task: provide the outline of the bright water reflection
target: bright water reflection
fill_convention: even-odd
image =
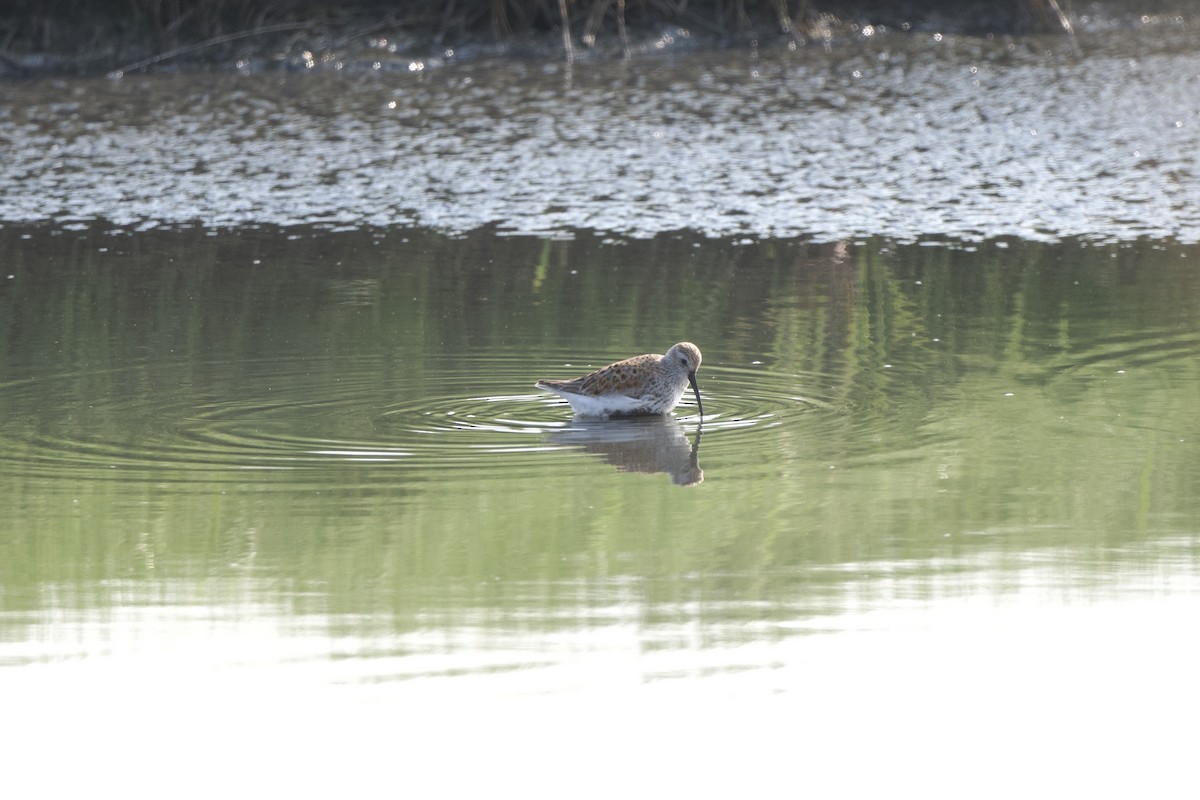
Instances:
[[[566,782],[600,753],[645,766],[648,748],[685,760],[705,753],[765,757],[769,790],[804,751],[808,784],[828,791],[882,782],[856,768],[858,756],[949,791],[1002,752],[1086,786],[1175,787],[1184,774],[1170,719],[1200,712],[1190,634],[1200,594],[1200,278],[1197,247],[1157,241],[1106,247],[995,242],[964,250],[889,243],[736,246],[682,235],[622,244],[399,232],[240,231],[237,237],[186,230],[125,235],[12,227],[0,233],[11,258],[0,294],[0,493],[7,501],[0,541],[0,679],[18,735],[96,754],[90,766],[111,776],[123,741],[165,729],[183,750],[148,741],[148,785],[200,748],[234,764],[286,773],[284,788],[377,790],[400,751],[408,781],[484,782],[483,773],[458,776],[455,753],[482,751],[501,775],[532,746],[560,767],[532,786]],[[687,338],[705,349],[701,383],[710,417],[701,431],[685,406],[677,418],[606,424],[573,420],[562,403],[531,388],[535,377],[587,367]],[[662,788],[754,787],[760,778],[714,767],[711,775],[688,772]],[[22,761],[26,776],[53,774],[57,750]],[[360,773],[337,776],[319,763],[357,763]]]
[[[118,81],[27,81],[4,87],[9,101],[0,108],[0,221],[107,220],[137,228],[193,223],[229,227],[263,224],[345,227],[415,225],[460,233],[491,225],[512,233],[566,236],[579,228],[645,237],[687,228],[714,236],[803,237],[827,243],[872,234],[908,241],[924,235],[978,241],[1007,236],[1046,241],[1076,236],[1106,242],[1145,237],[1200,241],[1200,61],[1193,14],[1070,39],[908,35],[898,31],[822,47],[683,52],[633,61],[601,60],[570,70],[553,63],[507,59],[448,64],[436,69],[290,75],[130,74]]]

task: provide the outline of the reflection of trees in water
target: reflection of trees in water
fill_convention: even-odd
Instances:
[[[1196,515],[1195,388],[1200,383],[1197,246],[1167,242],[1119,245],[989,242],[966,249],[898,245],[880,240],[828,246],[781,241],[733,244],[685,234],[612,244],[583,233],[571,242],[500,236],[482,230],[456,240],[420,231],[253,230],[212,237],[204,228],[113,234],[102,224],[84,230],[12,225],[0,229],[0,248],[11,254],[0,289],[0,373],[4,378],[6,457],[31,462],[12,442],[114,442],[123,449],[176,440],[182,418],[268,391],[297,410],[350,395],[367,410],[524,390],[544,365],[590,355],[599,363],[689,337],[706,350],[705,397],[714,418],[807,395],[836,412],[788,417],[788,424],[731,430],[710,425],[708,489],[668,508],[653,507],[665,479],[594,480],[612,470],[665,474],[682,485],[700,481],[696,436],[674,418],[569,424],[561,433],[534,433],[587,454],[581,471],[523,452],[520,470],[481,470],[483,455],[378,473],[336,465],[316,493],[307,470],[189,474],[188,481],[132,482],[102,463],[103,481],[6,472],[0,478],[14,518],[0,571],[8,606],[40,604],[43,583],[189,568],[199,574],[253,562],[324,580],[342,609],[372,609],[387,602],[410,625],[429,603],[519,604],[515,580],[571,580],[599,562],[650,575],[658,567],[640,532],[660,523],[679,574],[743,575],[748,589],[765,569],[943,554],[948,540],[964,554],[1078,542],[1082,535],[1115,544]],[[315,417],[300,411],[292,433],[333,437],[372,436],[370,410],[335,419],[346,429],[313,431]],[[666,599],[692,595],[692,583],[658,583]]]

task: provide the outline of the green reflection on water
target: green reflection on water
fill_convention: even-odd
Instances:
[[[4,638],[16,641],[49,610],[179,602],[217,606],[268,603],[280,618],[323,613],[345,631],[429,629],[466,622],[537,630],[599,625],[630,603],[645,625],[698,618],[715,641],[764,635],[736,624],[834,617],[849,610],[979,591],[1003,594],[1032,580],[1070,596],[1095,597],[1128,590],[1131,575],[1196,574],[1200,486],[1199,250],[1165,243],[1107,247],[995,242],[967,250],[871,242],[817,247],[785,242],[738,246],[681,236],[614,244],[498,237],[487,231],[453,240],[417,231],[326,233],[309,231],[155,232],[128,235],[5,228],[0,238],[10,257],[0,294],[0,436],[6,456],[0,482],[8,510],[0,538]],[[695,453],[705,481],[686,490],[618,444],[572,440],[565,408],[538,397],[531,382],[684,340],[697,341],[706,354],[699,381],[711,416]],[[666,434],[694,444],[695,426]]]

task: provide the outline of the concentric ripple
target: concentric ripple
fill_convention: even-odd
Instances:
[[[680,406],[675,415],[648,421],[577,420],[562,399],[522,388],[528,386],[528,358],[513,354],[460,361],[424,372],[386,378],[371,359],[354,359],[334,365],[296,359],[246,364],[142,364],[107,373],[69,372],[0,384],[0,395],[11,412],[0,427],[0,440],[8,454],[0,470],[34,476],[92,480],[245,481],[273,473],[287,474],[287,482],[326,481],[331,470],[359,469],[366,480],[386,480],[394,469],[463,470],[543,471],[545,458],[572,459],[574,463],[591,464],[595,459],[578,459],[579,452],[594,454],[623,471],[668,472],[679,483],[698,483],[696,432],[709,434],[708,442],[779,428],[800,413],[830,406],[830,402],[791,392],[794,377],[719,366],[706,369],[702,389],[708,413],[701,424],[690,401]],[[200,372],[208,375],[207,386],[176,377]],[[147,384],[180,387],[170,391],[144,391]]]

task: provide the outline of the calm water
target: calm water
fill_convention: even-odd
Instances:
[[[1196,55],[1149,46],[1148,62],[1181,66],[1167,128],[1147,114],[1113,116],[1157,150],[1152,163],[1114,161],[1103,170],[1040,172],[1037,187],[998,182],[974,207],[928,196],[926,174],[893,163],[881,195],[862,194],[865,173],[819,190],[793,221],[810,239],[771,237],[773,212],[685,171],[697,165],[633,142],[621,163],[652,159],[695,195],[641,202],[590,174],[573,175],[554,154],[525,162],[506,195],[446,177],[441,218],[425,184],[402,197],[389,164],[449,176],[489,161],[491,131],[456,116],[426,125],[423,142],[458,142],[448,160],[371,160],[378,121],[354,105],[386,79],[169,76],[114,83],[63,82],[58,112],[47,83],[18,84],[7,118],[0,234],[0,695],[6,782],[32,797],[118,785],[134,796],[229,793],[445,796],[515,787],[530,796],[735,796],[885,796],[915,785],[927,796],[1194,796],[1200,661],[1193,634],[1200,607],[1200,253],[1196,240],[1194,157],[1176,138],[1196,135]],[[565,404],[531,386],[687,338],[703,348],[704,424],[686,404],[671,418],[613,423],[573,421]],[[1106,100],[1076,111],[1058,106],[1059,56],[1011,55],[1035,79],[1003,95],[1078,126],[1060,137],[1104,150]],[[683,57],[641,93],[713,97],[712,164],[734,119],[767,125],[767,111],[732,117],[730,89]],[[496,78],[517,120],[545,119],[556,92],[594,91],[549,69],[548,82]],[[269,106],[334,108],[320,125],[347,138],[293,150]],[[1072,68],[1127,99],[1154,104],[1104,69],[1120,63],[1107,51]],[[590,206],[565,189],[548,212],[520,199],[540,181],[604,194]],[[425,84],[429,94],[392,93],[401,110],[453,103],[454,91]],[[989,163],[956,167],[958,193],[984,178]],[[959,101],[920,83],[926,114]],[[702,205],[745,221],[739,231],[703,221]],[[830,158],[878,153],[876,134]],[[255,102],[239,79],[284,89]],[[243,116],[253,156],[227,139]],[[487,75],[448,69],[433,84]],[[1108,190],[1118,185],[1147,192],[1146,203]],[[333,166],[328,182],[310,183],[318,162]],[[797,188],[783,178],[762,202]],[[274,182],[290,159],[295,185]]]
[[[323,786],[372,785],[399,759],[417,786],[482,751],[508,770],[521,758],[550,759],[554,786],[604,755],[648,766],[710,750],[768,762],[757,778],[716,770],[728,788],[775,782],[803,750],[818,786],[860,785],[862,759],[904,770],[937,769],[951,787],[1004,752],[1083,783],[1118,768],[1094,769],[1092,758],[1114,751],[1165,770],[1168,787],[1184,776],[1171,718],[1199,710],[1192,631],[1200,602],[1200,276],[1195,245],[990,242],[970,251],[866,241],[848,246],[738,245],[683,235],[615,246],[585,234],[569,242],[510,237],[264,229],[212,236],[201,229],[126,235],[45,227],[0,230],[11,259],[2,292],[1,485],[8,510],[3,530],[0,672],[20,752],[31,734],[54,740],[31,763],[50,774],[66,753],[87,752],[105,772],[130,740],[146,741],[149,774],[195,767],[198,749],[258,770],[265,788],[292,785],[275,772],[297,752],[356,768],[309,767],[299,773]],[[701,385],[710,414],[701,430],[686,406],[676,418],[614,424],[574,422],[563,404],[530,388],[534,377],[571,373],[686,336],[705,347]],[[664,788],[693,785],[691,775],[661,775]]]

